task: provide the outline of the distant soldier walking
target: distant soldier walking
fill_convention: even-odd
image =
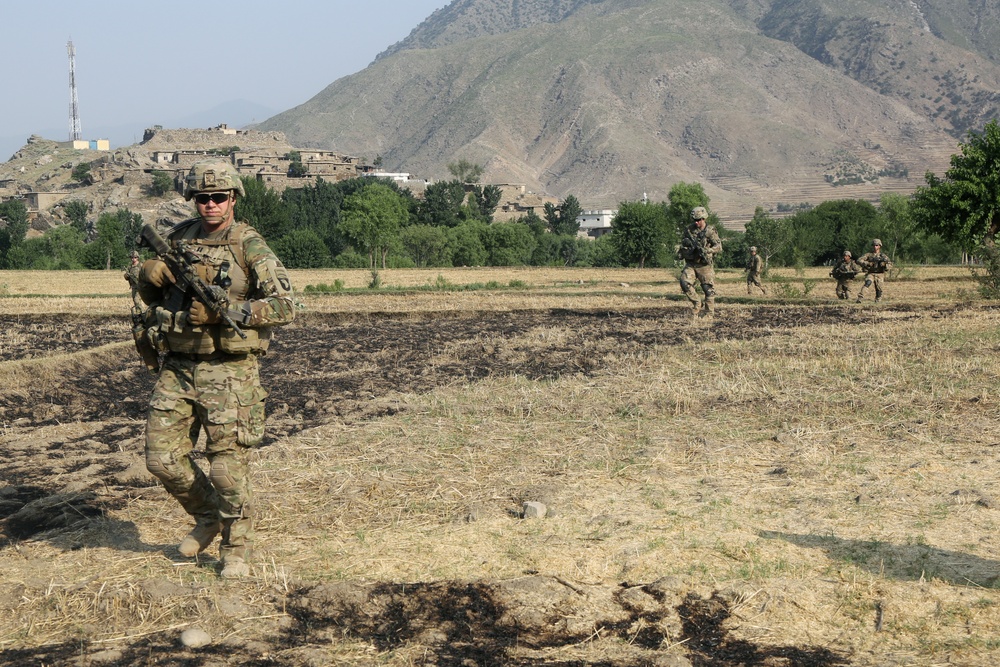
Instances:
[[[862,269],[852,258],[852,254],[849,250],[845,250],[843,254],[843,259],[837,264],[834,267],[830,274],[837,282],[836,287],[836,294],[839,299],[845,300],[850,298],[850,289],[851,283]]]
[[[132,250],[130,256],[130,264],[123,273],[123,276],[130,285],[133,304],[132,315],[140,315],[145,311],[145,306],[139,294],[140,273],[139,254],[138,250]]]
[[[874,285],[875,293],[875,302],[877,303],[882,299],[885,276],[892,266],[889,256],[881,252],[882,243],[877,237],[873,242],[873,252],[866,253],[857,261],[866,273],[864,283],[858,294],[857,302],[860,303],[863,299],[864,293],[867,288]]]
[[[294,320],[294,306],[288,272],[257,231],[234,217],[236,198],[244,195],[244,187],[233,166],[223,161],[196,162],[186,178],[185,199],[194,200],[198,216],[177,224],[161,242],[180,256],[193,259],[182,265],[159,250],[161,257],[144,262],[140,274],[141,297],[152,308],[154,324],[146,331],[167,352],[150,400],[146,428],[146,465],[196,523],[178,547],[182,556],[193,557],[208,547],[221,532],[220,558],[223,578],[249,575],[248,550],[253,539],[252,496],[246,461],[247,448],[258,446],[265,430],[264,398],[268,395],[260,384],[258,358],[268,350],[271,329]],[[208,284],[213,295],[224,294],[223,304],[210,307],[186,290]],[[191,459],[191,452],[202,430],[205,434],[208,475]],[[195,275],[173,275],[185,267]]]
[[[680,275],[680,287],[691,303],[693,316],[701,315],[711,318],[714,314],[715,295],[713,259],[723,248],[717,232],[713,228],[707,227],[707,210],[703,207],[696,207],[691,212],[692,222],[685,230],[679,250],[680,257],[685,261],[685,266]],[[698,295],[694,285],[696,279],[700,283],[704,296],[704,303]]]
[[[763,266],[762,258],[758,255],[756,246],[750,246],[750,253],[746,264],[747,278],[747,291],[748,295],[752,294],[752,288],[755,286],[760,289],[763,295],[767,295],[767,290],[762,284],[760,278]]]

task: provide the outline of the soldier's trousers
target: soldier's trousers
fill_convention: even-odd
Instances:
[[[885,277],[885,273],[872,273],[866,275],[864,283],[858,294],[858,300],[862,299],[867,288],[874,285],[875,295],[875,300],[877,301],[881,300],[883,293],[883,288]]]
[[[767,291],[761,282],[759,274],[749,273],[747,277],[747,293],[752,295],[752,287],[756,287],[761,290],[762,293],[766,295]]]
[[[203,361],[168,354],[151,397],[147,417],[145,455],[147,468],[199,523],[222,522],[222,557],[229,553],[242,556],[253,537],[251,488],[247,474],[246,457],[247,447],[257,446],[263,435],[265,390],[260,386],[258,363],[254,354]],[[202,429],[206,434],[205,455],[209,465],[208,475],[192,460],[191,453]]]
[[[847,279],[842,280],[837,280],[836,290],[836,294],[839,299],[850,299],[850,290],[851,280]]]
[[[714,311],[715,292],[714,287],[714,270],[712,265],[698,266],[688,263],[681,272],[679,280],[681,289],[695,308],[702,304],[701,298],[697,294],[694,284],[696,280],[700,283],[705,296],[704,305],[705,309],[710,312]]]

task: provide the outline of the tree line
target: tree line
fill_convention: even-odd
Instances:
[[[454,178],[429,185],[422,200],[389,179],[359,178],[313,185],[279,194],[252,178],[244,178],[246,196],[237,201],[237,216],[256,226],[288,268],[383,268],[480,266],[677,267],[676,248],[695,206],[712,207],[700,183],[675,183],[664,202],[622,201],[613,220],[611,233],[594,240],[577,237],[580,204],[574,195],[544,207],[542,217],[532,212],[509,222],[493,222],[501,194],[497,186],[477,184],[483,168],[463,161],[449,167]],[[756,246],[767,267],[832,265],[846,250],[863,253],[877,236],[896,264],[952,264],[972,255],[993,275],[1000,275],[1000,256],[994,240],[1000,226],[1000,127],[993,120],[980,132],[970,132],[943,178],[927,173],[926,184],[910,196],[883,194],[878,206],[859,199],[831,200],[778,217],[759,207],[743,232],[725,229],[713,212],[709,220],[722,237],[723,251],[715,262],[720,268],[744,266],[749,246]],[[100,269],[124,267],[142,220],[126,209],[102,213],[94,223],[87,223],[87,205],[76,200],[66,204],[63,211],[72,223],[51,230],[41,237],[26,239],[27,214],[21,201],[0,203],[0,269]]]

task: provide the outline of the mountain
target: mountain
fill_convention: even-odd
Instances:
[[[943,172],[965,133],[1000,115],[1000,25],[996,3],[969,0],[456,0],[430,17],[360,73],[337,80],[307,102],[262,122],[258,129],[283,131],[292,145],[331,149],[372,159],[380,154],[385,167],[434,179],[450,177],[446,165],[463,158],[484,165],[486,182],[525,183],[529,189],[561,197],[574,193],[586,207],[604,207],[639,198],[665,199],[674,182],[702,182],[717,213],[736,222],[748,220],[756,205],[779,210],[783,205],[850,197],[876,198],[885,190],[909,192],[922,183],[925,171]]]

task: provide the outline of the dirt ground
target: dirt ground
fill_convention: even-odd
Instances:
[[[822,647],[757,644],[729,637],[725,623],[736,601],[722,595],[677,594],[668,581],[597,588],[546,576],[528,576],[518,581],[402,583],[299,583],[267,603],[286,615],[256,642],[212,645],[196,651],[178,646],[175,633],[151,634],[117,646],[83,650],[79,640],[28,648],[0,648],[1,664],[188,665],[278,665],[323,664],[308,651],[317,643],[339,638],[368,642],[379,652],[394,650],[416,636],[435,650],[414,664],[475,665],[796,665],[817,667],[850,664],[845,657]],[[516,374],[531,379],[555,378],[565,374],[592,374],[600,370],[600,356],[583,352],[583,341],[627,351],[679,344],[691,337],[690,327],[669,325],[632,335],[636,319],[682,323],[687,308],[675,305],[633,312],[577,312],[557,310],[408,317],[305,314],[280,332],[262,366],[263,383],[270,393],[267,445],[335,419],[347,424],[381,417],[408,408],[386,398],[395,393],[418,393],[496,375]],[[139,363],[130,345],[122,345],[98,363],[58,368],[58,375],[0,394],[0,452],[0,549],[14,549],[39,537],[79,534],[81,525],[100,520],[144,493],[162,492],[141,471],[141,446],[146,400],[155,380]],[[82,352],[130,339],[126,323],[119,317],[0,317],[0,360],[44,359],[56,353]],[[905,307],[869,311],[832,305],[803,308],[770,307],[738,320],[721,319],[698,330],[705,336],[728,340],[769,336],[783,329],[819,323],[858,323],[891,313],[894,318],[910,317]],[[596,627],[634,650],[596,661],[538,657],[541,650],[583,642]],[[513,339],[532,329],[557,323],[576,335],[512,362],[512,355],[498,356],[488,340]],[[456,350],[454,365],[428,364],[433,353],[446,345]],[[87,423],[85,436],[56,437],[58,424]],[[0,594],[17,598],[17,587],[5,584]],[[565,623],[565,607],[575,609],[576,623]],[[674,650],[659,652],[669,635]]]

